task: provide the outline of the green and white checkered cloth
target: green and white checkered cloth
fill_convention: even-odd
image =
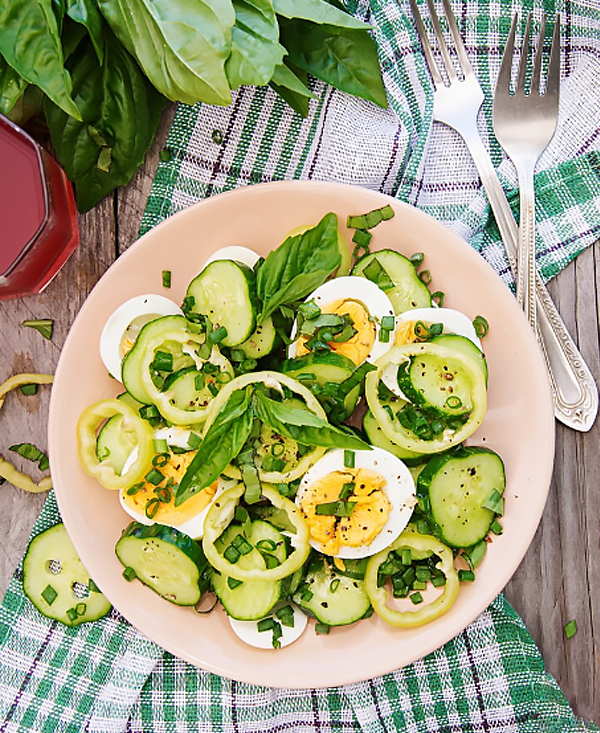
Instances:
[[[386,732],[429,733],[574,733],[600,730],[575,716],[553,678],[545,672],[542,657],[520,619],[502,596],[460,635],[423,660],[380,678],[346,686],[314,690],[280,690],[231,681],[197,669],[165,652],[138,632],[114,609],[107,618],[72,629],[42,617],[23,595],[19,567],[0,609],[0,733],[69,732],[185,733],[211,731],[230,733]],[[432,125],[432,88],[406,0],[350,1],[347,8],[373,24],[391,107],[387,111],[317,83],[308,120],[298,118],[268,89],[240,88],[229,108],[180,106],[166,145],[169,154],[159,167],[142,224],[142,232],[198,200],[239,186],[292,178],[341,181],[394,195],[423,209],[467,238],[510,285],[511,279],[495,225],[471,159],[458,135],[442,125]],[[559,131],[545,154],[536,177],[539,264],[548,279],[600,236],[600,14],[598,0],[545,0],[546,11],[561,11],[563,28],[563,77]],[[513,11],[531,9],[539,20],[544,1],[452,0],[470,57],[489,100],[479,122],[512,204],[519,207],[515,172],[490,134],[490,98]],[[34,535],[61,520],[52,493],[34,529]]]

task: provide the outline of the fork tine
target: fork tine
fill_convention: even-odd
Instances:
[[[411,9],[417,28],[418,33],[429,70],[433,81],[436,88],[443,85],[443,79],[439,71],[431,50],[425,29],[419,9],[415,0],[410,0]]]
[[[439,20],[435,7],[432,0],[427,0],[427,2],[435,33],[439,48],[450,82],[456,81],[457,77],[456,71],[452,62]]]
[[[542,66],[543,49],[545,37],[546,23],[546,15],[544,14],[541,21],[536,50],[534,65],[531,82],[530,90],[531,94],[535,91],[540,91],[541,66]]]
[[[511,27],[503,55],[500,69],[497,81],[497,89],[510,93],[510,88],[514,51],[514,47],[518,18],[518,14],[515,14],[512,21]]]
[[[560,14],[557,14],[554,29],[551,47],[551,52],[546,87],[546,94],[554,95],[558,101],[560,78]]]
[[[461,66],[464,75],[474,73],[467,54],[466,49],[459,31],[454,14],[450,5],[449,0],[442,0],[449,25],[455,45],[457,53]]]
[[[530,12],[528,15],[525,33],[522,46],[519,70],[517,84],[515,91],[515,93],[524,93],[528,56],[528,51],[530,43],[531,24],[532,16]]]

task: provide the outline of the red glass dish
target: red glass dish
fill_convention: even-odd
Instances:
[[[25,132],[0,114],[0,300],[24,296],[41,292],[58,272],[78,245],[79,237],[76,208],[72,187],[64,172],[52,157]]]

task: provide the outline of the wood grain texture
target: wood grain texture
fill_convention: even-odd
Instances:
[[[600,420],[588,434],[577,433],[557,424],[556,457],[552,485],[541,524],[526,557],[506,589],[506,595],[521,616],[541,650],[549,673],[555,677],[577,714],[600,723],[600,447]],[[89,292],[116,257],[136,240],[139,225],[173,109],[167,112],[148,158],[129,185],[80,218],[81,246],[43,294],[19,300],[0,302],[0,381],[15,372],[26,370],[53,372],[70,326]],[[600,381],[600,337],[598,314],[599,244],[583,254],[551,283],[549,289],[569,329],[574,336],[597,381]],[[30,495],[7,484],[0,486],[2,509],[0,516],[0,597],[3,593],[26,548],[28,536],[46,495]],[[42,388],[37,396],[26,397],[18,393],[10,394],[0,414],[0,454],[6,455],[8,447],[17,442],[31,442],[46,449],[49,388]],[[19,326],[25,318],[54,318],[55,328],[52,342],[47,342],[35,331]],[[577,624],[577,635],[566,641],[563,626],[573,618]]]

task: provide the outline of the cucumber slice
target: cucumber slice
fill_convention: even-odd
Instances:
[[[328,413],[334,408],[335,385],[339,385],[352,375],[357,367],[352,360],[340,354],[330,352],[325,354],[313,353],[283,361],[281,368],[282,372],[295,379],[312,391]],[[343,413],[335,416],[340,420],[346,419],[353,413],[360,396],[360,385],[356,385],[345,397],[343,403]]]
[[[167,600],[177,605],[184,606],[196,605],[208,585],[207,576],[208,563],[200,545],[185,534],[172,527],[159,524],[147,526],[133,521],[123,532],[115,547],[117,556],[125,568],[131,568],[139,580]]]
[[[313,616],[319,621],[330,626],[340,626],[353,623],[363,618],[371,610],[371,604],[364,586],[363,580],[346,576],[338,572],[324,560],[317,568],[311,567],[308,572],[304,581],[293,596],[294,602],[307,613]]]
[[[93,583],[78,556],[63,524],[60,523],[39,534],[31,541],[23,561],[23,591],[40,612],[46,617],[57,620],[68,626],[76,626],[82,623],[96,620],[106,615],[110,610],[111,604]]]
[[[412,261],[394,250],[384,249],[365,256],[356,263],[351,274],[370,279],[382,288],[392,303],[396,315],[415,308],[430,307],[432,304],[430,291],[420,278]]]
[[[122,431],[123,415],[117,414],[107,420],[107,421],[102,427],[98,435],[96,447],[96,454],[99,461],[106,463],[112,467],[116,474],[120,476],[126,463],[137,444],[134,434],[129,431]]]
[[[277,333],[270,315],[263,322],[259,324],[248,339],[236,347],[243,352],[246,358],[251,359],[258,359],[268,355],[273,349],[275,345]]]
[[[399,446],[394,443],[385,435],[371,410],[367,410],[363,418],[363,429],[370,443],[374,446],[386,450],[399,458],[409,467],[418,465],[427,461],[430,455],[408,450]]]
[[[186,317],[175,315],[157,319],[143,326],[133,347],[124,358],[122,365],[122,381],[129,394],[141,404],[151,404],[151,401],[141,381],[140,373],[141,369],[141,360],[147,343],[162,333],[179,329],[185,330],[188,323]],[[180,366],[193,366],[193,361],[190,357],[187,363]]]
[[[503,462],[499,455],[489,449],[478,447],[464,447],[452,452],[432,458],[420,474],[417,481],[417,494],[429,496],[431,515],[435,523],[435,533],[448,545],[461,548],[473,546],[485,538],[497,514],[493,509],[486,507],[492,497],[502,498],[505,487],[505,471]]]
[[[218,572],[213,572],[211,579],[212,588],[230,617],[240,620],[259,620],[269,613],[281,597],[282,581],[235,581]],[[214,545],[223,554],[231,545],[235,546],[236,538],[246,539],[253,548],[249,553],[240,555],[237,564],[244,569],[265,568],[266,564],[263,556],[256,546],[260,542],[268,548],[273,548],[268,554],[273,555],[281,564],[286,556],[286,552],[284,539],[280,532],[267,522],[259,520],[251,523],[248,536],[244,537],[242,526],[229,526]]]
[[[398,385],[405,396],[415,404],[432,407],[444,415],[460,416],[470,412],[473,408],[473,384],[468,370],[464,368],[464,361],[447,356],[442,358],[433,353],[425,353],[411,357],[409,361],[399,365],[397,375]]]
[[[431,343],[437,343],[446,347],[457,351],[473,359],[481,368],[485,378],[486,387],[488,382],[488,369],[486,359],[484,353],[468,338],[464,336],[456,334],[442,334],[431,339]]]
[[[221,341],[222,345],[230,347],[240,345],[251,336],[256,326],[256,315],[258,308],[256,292],[255,275],[252,269],[241,263],[228,260],[216,260],[208,264],[188,286],[187,297],[194,298],[192,311],[207,316],[215,328],[221,326],[227,328],[227,336]]]

